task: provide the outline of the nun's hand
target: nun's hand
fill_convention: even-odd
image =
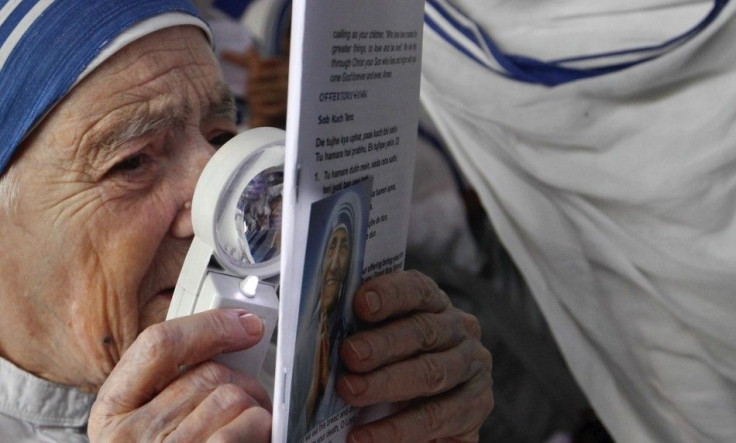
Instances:
[[[456,441],[478,441],[480,427],[493,408],[492,380],[491,376],[492,360],[490,352],[480,343],[480,327],[476,318],[453,307],[448,297],[431,279],[413,270],[382,276],[367,282],[357,291],[353,302],[356,316],[373,326],[346,339],[340,349],[342,359],[348,371],[337,383],[337,391],[350,405],[363,406],[386,402],[407,402],[407,407],[384,419],[352,429],[350,437],[354,442],[409,442],[445,439]]]
[[[267,392],[252,378],[209,360],[220,353],[244,349],[256,344],[262,336],[263,327],[259,318],[240,310],[213,310],[156,324],[144,330],[122,357],[100,390],[90,416],[88,430],[90,441],[204,441],[211,438],[221,441],[269,441],[271,429],[271,402]]]

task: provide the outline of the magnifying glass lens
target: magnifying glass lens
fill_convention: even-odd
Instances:
[[[247,184],[240,197],[235,215],[235,224],[238,231],[238,240],[248,262],[257,264],[265,262],[280,255],[282,197],[283,181],[283,168],[276,167],[267,169],[258,174]]]

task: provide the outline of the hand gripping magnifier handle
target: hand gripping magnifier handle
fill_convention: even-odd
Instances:
[[[240,308],[259,316],[264,321],[264,336],[257,345],[247,350],[220,355],[216,360],[234,369],[256,376],[263,362],[278,319],[278,283],[280,240],[281,190],[283,181],[284,131],[272,128],[258,128],[241,133],[222,146],[208,162],[197,184],[192,203],[192,221],[195,234],[178,280],[166,320],[217,308]]]

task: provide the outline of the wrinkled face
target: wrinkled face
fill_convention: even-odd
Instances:
[[[332,232],[328,241],[322,268],[322,277],[321,300],[323,311],[329,311],[334,306],[338,298],[340,289],[346,277],[349,265],[351,247],[346,229],[342,227],[338,227]]]
[[[0,214],[0,300],[7,309],[0,326],[0,352],[21,367],[49,380],[96,390],[129,345],[144,327],[163,320],[191,238],[190,203],[197,178],[216,148],[234,134],[232,101],[222,83],[216,63],[203,33],[192,26],[162,30],[125,47],[78,85],[33,132],[14,161],[20,195],[16,210]]]

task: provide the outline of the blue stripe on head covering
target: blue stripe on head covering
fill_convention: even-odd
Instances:
[[[11,13],[0,25],[0,42],[5,42],[12,31],[26,15],[38,2],[38,0],[25,1],[18,5]],[[10,2],[3,2],[5,7]]]
[[[69,92],[80,76],[105,46],[130,27],[147,19],[170,12],[184,13],[200,18],[197,12],[188,0],[20,0],[0,0],[0,104],[0,175],[6,170],[14,153],[27,134],[45,115],[51,108]],[[3,63],[3,52],[12,44],[13,36],[22,31],[21,35]]]
[[[729,0],[711,0],[713,5],[709,13],[696,25],[689,30],[660,44],[624,49],[616,51],[584,55],[557,60],[546,61],[503,52],[487,32],[449,0],[427,0],[425,4],[425,23],[427,27],[463,54],[477,63],[493,72],[518,81],[540,84],[551,87],[582,79],[615,72],[652,60],[674,49],[706,28],[717,18]]]

